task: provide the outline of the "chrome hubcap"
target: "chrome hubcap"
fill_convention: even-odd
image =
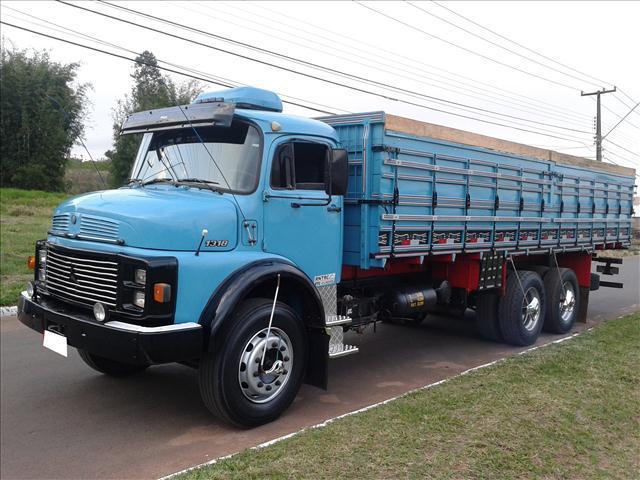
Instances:
[[[541,308],[540,296],[538,292],[535,288],[531,287],[526,291],[523,299],[522,316],[524,327],[527,331],[531,331],[535,329],[540,319],[540,306]]]
[[[559,305],[560,309],[560,314],[563,322],[568,322],[572,317],[575,309],[575,305],[576,301],[575,292],[571,283],[566,281],[563,285],[564,291],[564,298],[561,298]]]
[[[253,336],[245,346],[241,355],[238,370],[238,378],[241,390],[247,399],[255,403],[264,403],[271,400],[281,393],[290,376],[293,363],[293,351],[290,339],[285,332],[278,328],[272,327],[267,340],[267,328],[262,329]],[[263,363],[262,361],[263,351],[265,356]]]

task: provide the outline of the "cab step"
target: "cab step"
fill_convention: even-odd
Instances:
[[[339,317],[332,320],[331,322],[327,318],[327,327],[326,329],[330,336],[329,347],[328,352],[329,358],[336,358],[359,352],[358,347],[344,343],[344,331],[343,326],[351,323],[351,318],[347,317]]]

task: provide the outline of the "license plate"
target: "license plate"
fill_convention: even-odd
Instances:
[[[49,349],[62,356],[67,357],[67,341],[66,337],[60,334],[47,330],[44,332],[43,345],[44,347]]]

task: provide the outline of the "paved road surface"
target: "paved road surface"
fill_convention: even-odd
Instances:
[[[482,341],[474,334],[472,324],[460,320],[434,319],[419,327],[380,325],[376,334],[369,331],[354,340],[361,348],[360,353],[332,361],[329,391],[304,386],[292,406],[279,421],[253,430],[237,430],[222,424],[210,416],[200,401],[195,370],[178,365],[155,367],[133,378],[113,379],[94,372],[84,365],[74,349],[66,359],[42,348],[40,337],[9,316],[0,320],[1,354],[1,477],[5,479],[24,478],[148,478],[157,477],[237,451],[453,375],[464,370],[521,351],[516,348]],[[604,289],[592,293],[588,325],[640,309],[639,287],[640,257],[626,259],[620,274],[626,286],[623,290]],[[545,335],[540,344],[558,337]],[[575,330],[586,328],[579,324]]]

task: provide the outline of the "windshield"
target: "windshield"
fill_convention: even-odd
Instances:
[[[231,191],[235,193],[251,193],[256,187],[258,182],[261,151],[261,137],[255,126],[235,121],[230,127],[197,127],[163,131],[144,134],[132,171],[132,179],[143,183],[164,181],[180,183],[203,183],[221,190]]]

